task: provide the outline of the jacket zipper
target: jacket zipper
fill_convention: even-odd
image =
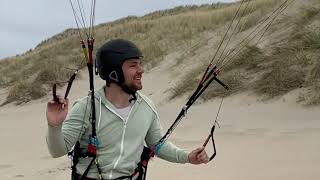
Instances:
[[[122,136],[121,143],[120,154],[114,165],[112,170],[111,171],[109,175],[109,179],[112,179],[113,173],[113,171],[117,166],[122,156],[124,148],[124,139],[126,131],[126,126],[129,118],[134,107],[134,104],[132,107],[128,115],[127,119],[124,119],[117,113],[110,108],[108,108],[105,104],[106,108],[107,108],[123,120],[124,126]]]
[[[121,141],[121,145],[120,154],[113,167],[113,168],[110,173],[109,178],[110,179],[112,179],[113,173],[113,171],[117,166],[122,156],[124,147],[124,140],[126,129],[126,123],[124,123],[124,127]]]

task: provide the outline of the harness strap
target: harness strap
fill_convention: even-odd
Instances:
[[[76,167],[79,162],[79,158],[93,157],[85,171],[81,176],[80,180],[84,180],[88,177],[86,177],[92,165],[94,161],[98,169],[99,174],[99,178],[100,180],[104,179],[102,177],[101,170],[98,163],[97,158],[95,154],[91,154],[87,152],[86,153],[82,153],[82,148],[80,148],[80,143],[81,142],[77,141],[73,149],[67,154],[72,157],[72,165],[71,170],[72,168],[71,179],[74,180],[79,180],[79,174],[78,176]]]
[[[139,163],[138,162],[137,167],[134,171],[130,176],[122,176],[115,179],[116,180],[128,179],[131,180],[145,180],[146,178],[146,176],[148,164],[149,161],[152,156],[150,156],[152,151],[150,148],[146,147],[144,147],[143,151],[140,158],[141,159]]]
[[[95,160],[96,158],[96,156],[94,156],[90,162],[86,170],[85,171],[82,175],[80,180],[85,180],[86,177],[90,169],[90,168]]]

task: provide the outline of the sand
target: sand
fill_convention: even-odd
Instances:
[[[296,104],[296,93],[292,92],[279,99],[265,102],[249,93],[240,94],[225,98],[218,119],[221,127],[216,129],[215,136],[217,155],[209,164],[203,165],[178,164],[166,162],[157,158],[153,159],[150,163],[148,178],[153,180],[168,179],[180,179],[191,180],[195,179],[244,180],[318,180],[320,176],[320,117],[320,107],[307,108]],[[0,179],[13,180],[23,179],[28,180],[58,180],[70,178],[70,161],[66,156],[56,159],[51,158],[46,147],[45,137],[47,126],[45,115],[46,103],[52,96],[48,95],[48,97],[18,106],[11,104],[0,108],[0,130],[1,144]],[[208,134],[216,115],[220,99],[216,99],[209,102],[198,103],[189,110],[186,116],[170,138],[176,145],[189,151],[201,145]],[[165,77],[166,71],[160,64],[159,68],[145,73],[144,82],[144,93],[149,95],[156,102],[165,131],[174,119],[186,101],[186,96],[169,102],[164,94],[168,94],[170,89],[169,85],[174,83],[169,75]],[[86,72],[82,72],[80,79],[76,80],[70,94],[71,103],[76,99],[86,94],[88,89]],[[100,86],[104,83],[99,81],[96,86]],[[158,84],[153,84],[156,77]],[[210,147],[206,151],[211,152]],[[6,97],[2,94],[1,98]]]

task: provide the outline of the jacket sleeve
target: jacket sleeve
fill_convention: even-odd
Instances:
[[[85,129],[87,129],[89,125],[89,121],[84,121],[84,120],[89,118],[90,110],[91,109],[87,109],[87,105],[84,103],[80,101],[81,102],[76,102],[73,106],[66,119],[60,127],[53,127],[49,125],[48,124],[48,129],[46,139],[47,145],[50,153],[52,157],[56,158],[64,155],[67,154],[74,145],[78,139],[84,133]]]
[[[180,163],[187,163],[188,161],[188,153],[185,151],[177,147],[173,144],[170,142],[166,141],[161,147],[159,151],[158,151],[156,155],[160,158],[171,162]],[[150,128],[149,129],[145,140],[148,147],[150,148],[154,145],[161,139],[162,135],[162,128],[157,114],[156,113]]]

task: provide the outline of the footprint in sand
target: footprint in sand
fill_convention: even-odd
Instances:
[[[24,175],[18,174],[20,175],[16,175],[15,177],[24,177]]]
[[[43,156],[39,158],[46,160],[51,159],[53,158],[50,156]]]
[[[13,165],[9,164],[0,164],[0,170],[9,168],[14,167]]]

